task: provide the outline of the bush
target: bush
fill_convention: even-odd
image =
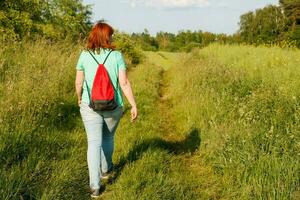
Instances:
[[[139,64],[143,58],[143,56],[142,52],[133,41],[129,38],[131,37],[123,33],[117,33],[115,37],[114,37],[117,48],[119,50],[123,53],[124,53],[126,61],[129,64]]]

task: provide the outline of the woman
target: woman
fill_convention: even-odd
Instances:
[[[114,32],[113,28],[109,25],[99,21],[92,29],[89,35],[87,45],[87,49],[81,53],[76,67],[77,71],[75,85],[81,115],[87,135],[88,146],[87,155],[91,193],[91,197],[98,197],[100,194],[100,178],[108,178],[107,174],[112,171],[113,168],[112,157],[114,149],[114,135],[120,120],[123,114],[123,107],[122,90],[131,105],[131,122],[137,118],[137,108],[129,80],[127,79],[125,62],[120,52],[115,50],[115,46],[112,45],[112,36]],[[115,99],[119,107],[111,111],[102,111],[96,112],[89,107],[91,90],[98,65],[92,56],[101,64],[106,58],[105,66],[115,90]]]

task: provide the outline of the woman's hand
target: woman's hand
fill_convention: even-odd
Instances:
[[[79,107],[82,101],[81,99],[78,99],[78,105]]]
[[[131,86],[129,81],[127,77],[126,70],[119,70],[119,82],[122,90],[124,94],[128,100],[131,106],[132,106],[131,111],[131,122],[132,122],[136,119],[138,115],[136,103],[134,98]]]
[[[134,106],[131,108],[131,122],[132,122],[136,119],[138,115],[137,108],[138,107]]]

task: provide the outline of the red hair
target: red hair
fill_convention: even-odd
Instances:
[[[92,29],[89,35],[87,43],[87,48],[94,51],[97,50],[101,49],[99,48],[104,48],[115,49],[115,46],[111,44],[111,36],[112,36],[114,32],[113,28],[109,25],[103,22],[98,22]]]

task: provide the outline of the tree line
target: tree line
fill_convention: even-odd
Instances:
[[[274,5],[269,5],[263,8],[258,9],[254,11],[250,11],[240,16],[239,29],[237,33],[231,35],[221,34],[216,34],[200,31],[181,31],[176,34],[165,32],[159,32],[152,38],[147,30],[142,33],[132,33],[131,38],[141,45],[142,50],[155,50],[178,51],[189,51],[195,47],[202,47],[213,42],[226,43],[224,44],[240,43],[244,43],[257,45],[264,44],[286,46],[295,46],[300,47],[300,0],[280,0],[278,6]]]
[[[26,38],[32,39],[38,36],[55,40],[65,39],[67,37],[74,40],[78,39],[90,29],[91,25],[91,7],[83,5],[82,0],[5,0],[0,0],[0,33],[2,37],[2,40],[12,39],[16,40]]]
[[[261,9],[257,9],[256,11],[252,12],[248,12],[240,17],[240,28],[239,33],[242,41],[252,44],[274,44],[285,42],[300,47],[300,0],[279,0],[279,6],[271,5]]]
[[[196,47],[203,47],[213,42],[229,44],[236,43],[243,43],[259,45],[260,44],[276,44],[300,47],[300,0],[280,0],[278,5],[269,5],[263,8],[248,12],[240,16],[239,31],[234,34],[229,35],[225,34],[216,34],[208,32],[198,31],[180,31],[176,34],[167,32],[158,32],[155,36],[151,36],[146,28],[142,33],[135,33],[129,34],[117,32],[118,38],[127,43],[134,44],[144,50],[189,51]],[[60,40],[68,38],[74,41],[85,38],[92,25],[91,18],[92,11],[91,6],[82,4],[82,0],[5,0],[0,2],[0,33],[3,39],[17,39],[41,37],[53,40]]]
[[[143,33],[132,33],[129,37],[144,50],[149,51],[155,51],[159,50],[175,52],[176,51],[185,51],[189,52],[192,48],[201,48],[211,43],[216,42],[229,44],[233,43],[238,40],[238,35],[215,34],[213,33],[200,31],[192,31],[188,30],[184,31],[180,31],[176,34],[167,32],[158,32],[155,36],[151,36],[146,28]]]

